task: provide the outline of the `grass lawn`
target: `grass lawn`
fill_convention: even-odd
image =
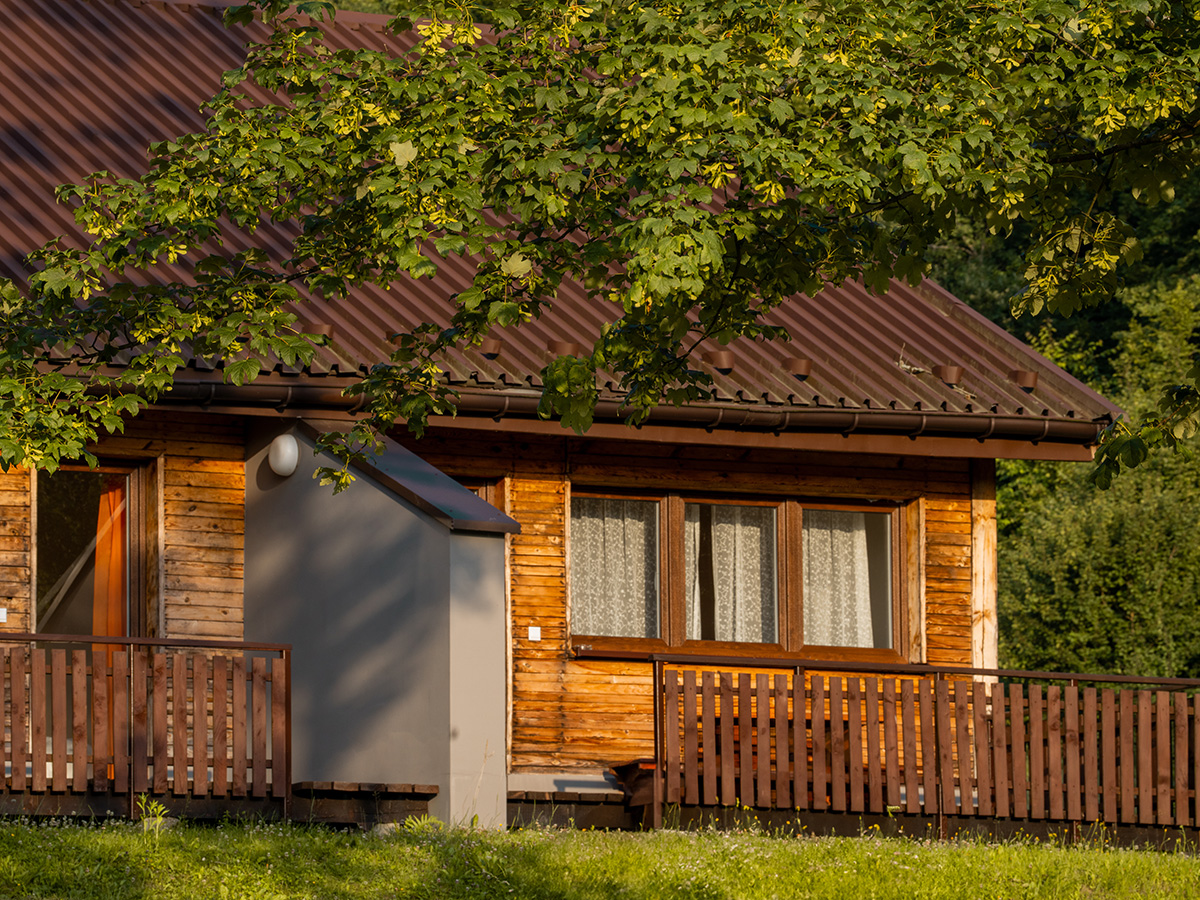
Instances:
[[[206,827],[185,825],[154,835],[128,823],[32,825],[8,821],[0,834],[0,898],[249,898],[528,898],[532,900],[640,900],[644,898],[858,900],[873,898],[963,898],[969,900],[1184,898],[1200,898],[1200,859],[1192,854],[1092,847],[1065,848],[1031,842],[943,844],[903,839],[786,837],[704,832],[616,833],[540,830],[507,833],[440,829],[426,824],[384,837],[310,827],[257,823]]]

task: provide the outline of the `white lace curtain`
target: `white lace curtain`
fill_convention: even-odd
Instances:
[[[686,633],[689,640],[708,639],[727,641],[771,643],[777,641],[777,610],[775,509],[770,507],[717,504],[686,504],[685,509]],[[712,604],[713,634],[704,636],[702,626],[705,604]],[[710,541],[702,540],[702,528],[708,528],[711,539],[711,568],[702,558],[702,545],[706,550]],[[705,583],[711,571],[711,585]]]
[[[805,509],[803,513],[804,637],[805,644],[850,647],[875,647],[873,635],[871,580],[868,541],[867,514],[849,511]]]
[[[573,497],[571,501],[571,559],[570,578],[572,631],[577,634],[630,637],[659,637],[658,558],[658,504],[650,501]]]

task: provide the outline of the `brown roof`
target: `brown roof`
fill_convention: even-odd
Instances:
[[[790,344],[733,343],[729,348],[701,347],[695,364],[714,374],[715,399],[683,410],[661,409],[655,417],[665,422],[817,432],[866,432],[1091,443],[1099,425],[1119,412],[1113,405],[929,281],[915,289],[897,282],[885,296],[873,296],[855,282],[831,287],[814,297],[798,297],[768,316],[792,335]],[[6,46],[0,57],[0,93],[6,100],[0,116],[0,274],[21,279],[23,255],[57,234],[79,234],[69,210],[53,202],[52,188],[101,169],[132,177],[144,169],[147,145],[201,127],[197,107],[215,91],[219,73],[239,64],[244,41],[265,34],[261,25],[228,31],[214,6],[180,3],[130,3],[123,0],[0,0],[0,23]],[[470,261],[449,258],[437,279],[397,283],[390,291],[368,286],[340,304],[314,300],[296,310],[305,322],[332,324],[332,342],[303,374],[276,367],[278,380],[336,385],[390,352],[389,335],[422,322],[447,322],[455,294],[471,282]],[[540,385],[537,374],[551,356],[555,342],[591,343],[603,323],[619,315],[620,309],[568,283],[550,313],[516,330],[501,332],[502,350],[493,360],[470,348],[447,358],[448,378],[463,394],[463,412],[530,411]],[[402,42],[382,30],[383,17],[341,13],[328,38],[335,46],[402,49]],[[718,372],[705,358],[719,348],[733,352],[733,368]],[[803,382],[784,369],[786,360],[811,359],[812,373]],[[1038,373],[1037,387],[1026,393],[1009,377],[1016,369]],[[932,372],[942,365],[962,366],[963,378],[952,387]],[[600,415],[618,415],[617,403],[604,403]],[[267,230],[258,237],[283,242],[280,233]],[[607,380],[602,400],[618,398]]]

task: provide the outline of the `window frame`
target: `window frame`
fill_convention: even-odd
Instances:
[[[766,497],[762,495],[669,490],[665,491],[626,490],[600,486],[571,485],[566,497],[567,547],[566,602],[570,650],[648,654],[670,652],[737,657],[766,656],[890,663],[908,661],[908,588],[905,569],[905,501],[796,496]],[[690,503],[773,507],[776,511],[777,642],[750,642],[687,640],[686,635],[685,506]],[[571,500],[575,497],[636,500],[659,503],[659,604],[660,634],[659,638],[618,637],[577,633],[571,629]],[[842,647],[803,643],[803,512],[805,508],[889,514],[892,646],[887,648]]]
[[[127,478],[126,525],[127,534],[126,547],[127,589],[126,636],[141,637],[149,635],[148,585],[147,566],[150,555],[147,543],[147,505],[154,493],[150,482],[152,463],[130,460],[102,459],[95,468],[80,464],[62,464],[55,472],[68,472],[123,475]],[[40,624],[37,620],[38,590],[37,578],[39,481],[43,474],[50,478],[54,475],[32,470],[30,541],[30,591],[29,622],[31,633],[40,633]]]

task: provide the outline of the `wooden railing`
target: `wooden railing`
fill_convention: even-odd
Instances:
[[[663,655],[654,657],[656,696],[656,757],[663,776],[656,784],[656,819],[663,803],[862,813],[995,817],[1004,819],[1200,827],[1200,681],[921,666],[882,667],[789,660],[740,661]]]
[[[0,809],[23,812],[97,810],[96,798],[110,801],[106,809],[138,814],[137,797],[147,795],[174,809],[197,808],[215,801],[278,801],[286,812],[290,791],[290,646],[215,641],[88,637],[85,644],[78,635],[0,634],[0,685],[3,689],[3,739],[0,743]]]

